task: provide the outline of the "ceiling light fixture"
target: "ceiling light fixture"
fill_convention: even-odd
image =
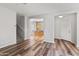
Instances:
[[[63,16],[58,16],[59,18],[63,18]]]
[[[40,21],[41,22],[45,20],[43,18],[39,18],[37,19],[33,18],[31,19],[30,20],[30,21],[34,21],[34,22],[38,21],[39,22]]]

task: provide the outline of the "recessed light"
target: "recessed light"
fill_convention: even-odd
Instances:
[[[45,19],[41,18],[35,19],[37,18],[33,18],[29,20],[32,21],[37,22],[35,21],[40,22],[41,22]]]
[[[63,16],[58,16],[59,18],[63,18]]]

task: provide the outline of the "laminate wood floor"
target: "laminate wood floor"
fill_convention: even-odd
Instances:
[[[31,44],[30,40],[27,40],[23,42],[9,46],[5,47],[0,49],[0,55],[3,56],[78,56],[79,54],[79,49],[72,43],[68,41],[60,39],[55,39],[55,43],[51,43],[39,41],[37,41],[32,44]]]

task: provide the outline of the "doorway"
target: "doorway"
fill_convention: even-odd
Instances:
[[[67,14],[55,16],[54,25],[54,37],[57,39],[62,39],[73,42],[74,43],[76,43],[76,13],[70,13],[72,14]]]
[[[29,29],[30,35],[31,38],[30,38],[33,42],[38,41],[43,41],[44,39],[44,27],[43,23],[44,23],[42,18],[31,18],[30,20],[29,27],[30,31]]]
[[[20,15],[17,15],[16,22],[16,27],[17,25],[16,30],[16,35],[17,39],[16,37],[17,41],[16,39],[17,43],[20,43],[24,41],[25,37],[25,17]]]

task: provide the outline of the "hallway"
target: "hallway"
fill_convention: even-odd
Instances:
[[[68,41],[61,39],[55,39],[55,43],[51,43],[39,41],[34,43],[35,44],[31,45],[29,39],[25,41],[24,42],[12,45],[4,48],[0,49],[0,55],[5,56],[78,56],[79,54],[79,50],[77,47],[76,48],[74,44]]]

